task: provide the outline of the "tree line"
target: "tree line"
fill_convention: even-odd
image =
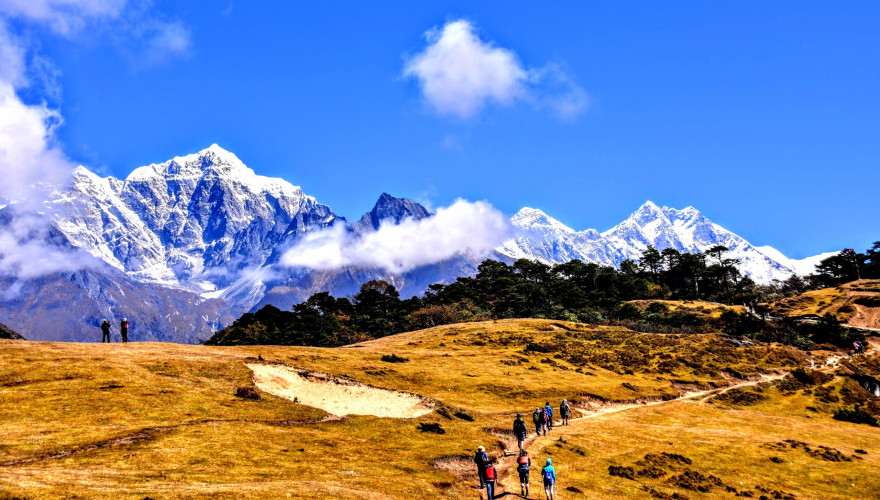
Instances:
[[[574,260],[553,266],[523,258],[510,264],[488,259],[479,265],[475,276],[459,278],[451,284],[432,284],[423,296],[401,299],[396,288],[385,281],[369,281],[352,297],[334,297],[326,292],[317,293],[286,311],[269,304],[254,313],[245,313],[231,325],[217,332],[206,343],[210,345],[242,345],[271,344],[333,347],[418,329],[471,320],[514,318],[543,318],[589,323],[622,323],[637,330],[688,333],[723,330],[738,334],[764,335],[766,340],[779,340],[795,345],[808,343],[813,335],[798,328],[778,334],[745,315],[728,314],[717,321],[691,313],[669,312],[661,303],[651,304],[644,312],[627,301],[636,300],[701,300],[730,304],[749,304],[771,294],[792,293],[794,287],[809,288],[850,277],[846,264],[854,260],[862,277],[874,277],[880,264],[879,241],[861,259],[844,252],[821,262],[816,275],[796,283],[780,283],[762,287],[736,269],[736,260],[727,257],[728,248],[716,246],[702,253],[684,253],[671,248],[660,251],[649,246],[638,261],[626,260],[617,268]]]

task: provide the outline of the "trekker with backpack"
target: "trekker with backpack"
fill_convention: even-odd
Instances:
[[[102,343],[111,343],[110,330],[111,329],[110,322],[106,319],[104,319],[101,325],[102,337]]]
[[[485,451],[485,446],[480,445],[477,450],[473,459],[478,469],[478,474],[480,482],[480,489],[486,486],[486,469],[489,464],[490,466],[489,458]]]
[[[542,478],[547,500],[557,500],[556,489],[556,471],[552,464],[552,459],[548,458],[545,465],[542,470]]]
[[[487,498],[489,500],[494,500],[495,496],[496,476],[496,471],[494,466],[490,463],[486,466],[485,471],[486,480]]]
[[[535,411],[533,413],[533,421],[536,428],[536,434],[540,436],[542,431],[545,425],[545,418],[544,411],[540,407],[536,407]],[[546,430],[544,430],[544,435],[546,435]]]
[[[553,413],[553,409],[550,405],[549,401],[545,403],[544,411],[545,413],[545,422],[548,429],[552,431],[553,425],[553,419],[552,421]]]
[[[121,340],[124,344],[128,342],[128,336],[127,336],[129,325],[127,318],[123,318],[121,322],[120,327]]]
[[[513,432],[517,440],[519,450],[523,450],[523,446],[527,435],[527,427],[520,413],[518,413],[515,420],[513,424]]]
[[[567,401],[567,399],[563,399],[560,408],[560,415],[562,419],[562,425],[568,425],[570,417],[570,407]]]
[[[521,486],[521,494],[527,498],[529,495],[529,482],[530,460],[527,451],[523,449],[520,452],[517,462],[517,469]]]

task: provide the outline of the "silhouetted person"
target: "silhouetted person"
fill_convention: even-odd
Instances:
[[[109,321],[106,319],[104,319],[101,325],[102,335],[102,343],[106,342],[109,343],[111,342],[110,335],[110,329],[111,327]]]
[[[477,450],[474,457],[474,462],[477,466],[478,470],[478,474],[480,482],[480,489],[486,487],[487,478],[486,477],[486,467],[491,463],[488,456],[485,451],[485,446],[480,445]]]
[[[570,415],[571,411],[570,410],[570,406],[566,399],[563,399],[560,408],[560,415],[563,421],[561,425],[568,425],[569,423]]]
[[[127,343],[128,341],[127,333],[128,333],[129,324],[127,320],[127,318],[123,318],[120,325],[120,329],[121,339],[123,343]]]
[[[545,424],[547,430],[553,430],[553,409],[547,401],[544,408],[545,418]],[[546,431],[545,434],[546,436]]]
[[[526,424],[522,418],[521,414],[518,413],[514,422],[513,427],[513,431],[518,443],[518,447],[521,451],[523,448],[524,442],[527,436],[527,428]]]

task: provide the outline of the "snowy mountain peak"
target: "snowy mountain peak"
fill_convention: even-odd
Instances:
[[[257,175],[252,169],[248,167],[234,154],[215,144],[212,145],[196,153],[177,157],[162,163],[148,165],[135,169],[125,180],[126,184],[148,182],[153,182],[157,180],[188,183],[198,182],[203,179],[217,178],[227,182],[239,184],[252,193],[268,193],[278,197],[292,197],[299,198],[304,196],[300,187],[294,185],[280,178],[274,178]]]
[[[728,248],[727,258],[738,259],[740,270],[758,282],[768,282],[774,279],[784,279],[795,273],[810,272],[815,264],[813,260],[803,262],[786,259],[781,254],[755,247],[741,237],[712,222],[692,206],[680,209],[663,206],[647,201],[618,225],[600,234],[592,230],[576,232],[538,210],[529,208],[522,209],[511,219],[519,234],[499,248],[499,252],[512,258],[530,258],[552,264],[575,259],[606,265],[618,266],[625,259],[638,260],[649,246],[662,250],[669,248],[688,253],[703,252],[718,244]]]
[[[559,221],[549,216],[541,210],[529,207],[523,207],[511,218],[511,222],[518,227],[535,229],[539,227],[545,230],[554,230],[569,233],[575,233],[573,229],[565,225]]]

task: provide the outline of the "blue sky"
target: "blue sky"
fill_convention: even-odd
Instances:
[[[546,7],[533,2],[400,2],[353,3],[214,1],[153,3],[146,14],[125,5],[114,20],[63,33],[44,24],[16,26],[37,54],[57,69],[58,103],[65,122],[58,132],[64,150],[72,159],[121,178],[137,166],[196,151],[217,142],[260,173],[287,179],[349,219],[369,210],[382,191],[443,206],[459,197],[488,201],[509,215],[523,206],[535,206],[576,229],[607,230],[647,200],[679,208],[692,204],[715,221],[758,245],[771,244],[794,258],[849,246],[862,250],[880,238],[878,191],[880,184],[880,4],[872,2],[837,4],[817,2],[574,2]],[[439,107],[425,96],[418,76],[404,71],[430,45],[424,33],[459,20],[467,21],[484,50],[501,50],[523,74],[506,98],[496,93],[465,111]],[[562,114],[555,104],[575,99],[574,111]],[[32,89],[25,97],[32,101],[47,97]]]

